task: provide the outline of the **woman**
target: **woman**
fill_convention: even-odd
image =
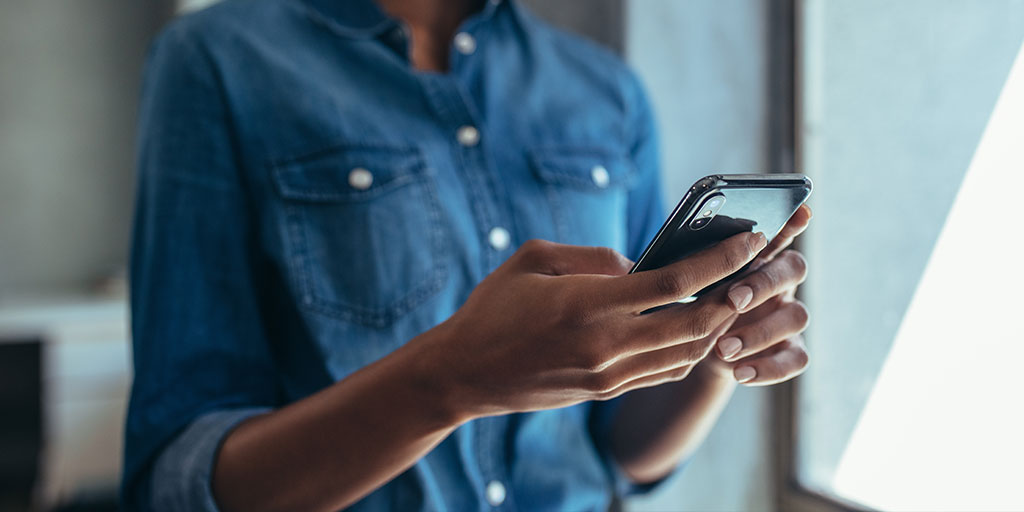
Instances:
[[[738,381],[754,386],[787,380],[802,371],[808,359],[798,336],[808,316],[791,294],[806,272],[800,254],[781,250],[808,224],[809,212],[802,209],[770,248],[761,235],[744,234],[664,269],[631,275],[625,254],[637,255],[662,222],[653,118],[637,80],[613,55],[543,24],[510,0],[231,0],[175,21],[155,42],[147,67],[140,122],[140,180],[132,266],[132,294],[135,376],[127,427],[123,501],[129,509],[214,510],[606,509],[612,495],[649,489],[698,446]],[[760,254],[759,270],[691,305],[638,315],[715,282]]]

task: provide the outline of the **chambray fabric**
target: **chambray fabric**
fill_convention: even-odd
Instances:
[[[662,222],[656,137],[651,113],[638,81],[615,55],[546,25],[515,3],[492,1],[459,28],[477,43],[469,55],[452,48],[450,73],[419,72],[409,67],[407,31],[368,0],[230,0],[173,21],[153,44],[145,72],[139,130],[139,179],[131,271],[131,298],[135,377],[127,420],[123,501],[127,509],[217,510],[210,486],[214,455],[227,432],[240,421],[307,396],[343,378],[448,318],[481,280],[530,238],[613,248],[635,258]],[[477,420],[464,425],[410,469],[353,506],[351,510],[605,510],[613,493],[636,491],[608,459],[604,429],[614,402]],[[484,491],[490,481],[502,482],[508,492],[503,503],[492,508]],[[476,144],[460,143],[456,133],[467,125],[479,130]],[[500,227],[510,234],[510,245],[493,244],[489,233]]]

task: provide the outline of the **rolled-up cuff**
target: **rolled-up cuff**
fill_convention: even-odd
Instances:
[[[217,451],[230,430],[248,418],[268,412],[270,408],[247,408],[211,412],[196,418],[164,449],[154,464],[150,484],[150,509],[157,512],[186,510],[195,511],[219,512],[212,490],[212,475]]]

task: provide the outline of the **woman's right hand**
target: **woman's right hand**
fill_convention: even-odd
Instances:
[[[607,399],[639,387],[651,386],[685,377],[696,362],[704,358],[736,312],[725,295],[726,286],[719,286],[693,304],[675,305],[642,315],[642,311],[683,298],[729,275],[752,259],[766,245],[763,235],[739,234],[704,252],[661,269],[626,275],[631,263],[614,251],[530,241],[476,287],[466,303],[449,320],[409,341],[399,349],[322,390],[269,413],[252,417],[230,431],[217,453],[212,485],[218,502],[224,510],[337,510],[356,502],[415,463],[464,422],[477,417],[566,406],[588,400]]]
[[[718,287],[692,304],[677,304],[641,315],[646,310],[682,299],[732,274],[754,258],[767,244],[762,233],[742,233],[700,253],[659,269],[627,275],[632,262],[611,249],[571,246],[535,240],[528,241],[512,257],[479,284],[462,307],[449,320],[405,346],[414,351],[420,370],[440,380],[448,409],[463,420],[483,416],[562,407],[585,401],[609,399],[634,389],[682,379],[710,351],[722,329],[728,327],[730,318],[737,313],[725,294],[725,287]]]

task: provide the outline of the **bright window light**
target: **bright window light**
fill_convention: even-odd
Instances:
[[[1022,45],[1000,95],[883,368],[834,475],[833,486],[838,494],[869,506],[886,510],[1024,511],[1024,330],[1020,325],[1024,314],[1024,230],[1006,228],[1021,225],[1024,187],[1024,49]]]

